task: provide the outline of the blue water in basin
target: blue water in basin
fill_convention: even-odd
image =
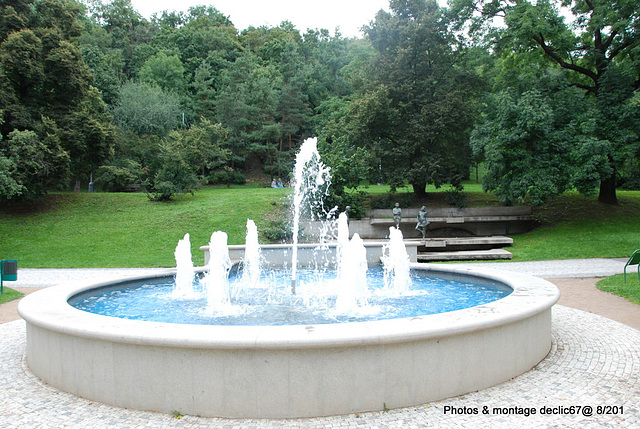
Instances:
[[[186,324],[245,326],[266,326],[357,322],[421,316],[459,310],[489,303],[503,298],[513,292],[510,287],[500,283],[470,276],[438,274],[417,270],[412,271],[412,285],[408,293],[398,296],[391,296],[385,292],[382,269],[369,269],[367,277],[370,293],[365,304],[345,314],[334,311],[336,282],[334,274],[298,269],[296,295],[290,294],[290,274],[285,271],[270,271],[264,275],[260,287],[246,287],[241,285],[240,276],[230,275],[231,308],[223,311],[208,309],[206,297],[201,293],[194,299],[175,299],[171,297],[174,287],[173,278],[154,279],[150,281],[125,282],[84,292],[71,298],[69,304],[80,310],[102,315],[136,320]],[[194,286],[197,292],[200,287],[197,281]]]

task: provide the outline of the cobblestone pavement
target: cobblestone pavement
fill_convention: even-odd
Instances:
[[[179,419],[170,414],[171,410],[166,414],[117,408],[76,397],[45,385],[28,371],[25,360],[25,323],[21,321],[0,324],[0,428],[283,428],[412,428],[425,427],[448,428],[463,427],[486,428],[599,428],[606,427],[627,428],[640,427],[640,331],[596,315],[557,305],[553,308],[553,344],[549,355],[531,371],[497,386],[477,392],[420,406],[388,411],[321,418],[286,420],[235,420],[186,416]]]

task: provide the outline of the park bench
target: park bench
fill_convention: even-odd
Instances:
[[[638,278],[640,281],[640,249],[636,249],[633,253],[625,265],[624,270],[624,281],[626,284],[626,270],[629,265],[638,265]]]

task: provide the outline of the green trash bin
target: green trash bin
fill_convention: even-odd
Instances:
[[[10,259],[12,260],[0,260],[0,294],[4,293],[3,292],[3,281],[17,281],[18,267],[17,260]]]
[[[17,281],[18,267],[17,260],[2,260],[2,266],[1,270],[2,274],[2,281]]]

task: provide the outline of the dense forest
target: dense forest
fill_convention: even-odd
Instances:
[[[640,188],[640,7],[635,0],[608,3],[598,0],[550,1],[452,0],[446,9],[433,0],[390,0],[390,12],[380,11],[363,25],[364,38],[347,38],[322,28],[301,30],[286,20],[276,27],[236,29],[230,19],[212,6],[191,7],[188,12],[163,11],[146,20],[125,0],[0,0],[0,201],[35,198],[51,190],[90,185],[105,191],[144,190],[153,200],[166,200],[204,185],[288,179],[296,150],[305,138],[318,135],[323,159],[332,169],[334,198],[345,205],[363,180],[413,186],[414,194],[423,195],[429,183],[459,191],[472,166],[483,162],[487,171],[483,186],[507,204],[523,201],[538,204],[571,188],[600,197],[600,201],[615,204],[618,186]]]

